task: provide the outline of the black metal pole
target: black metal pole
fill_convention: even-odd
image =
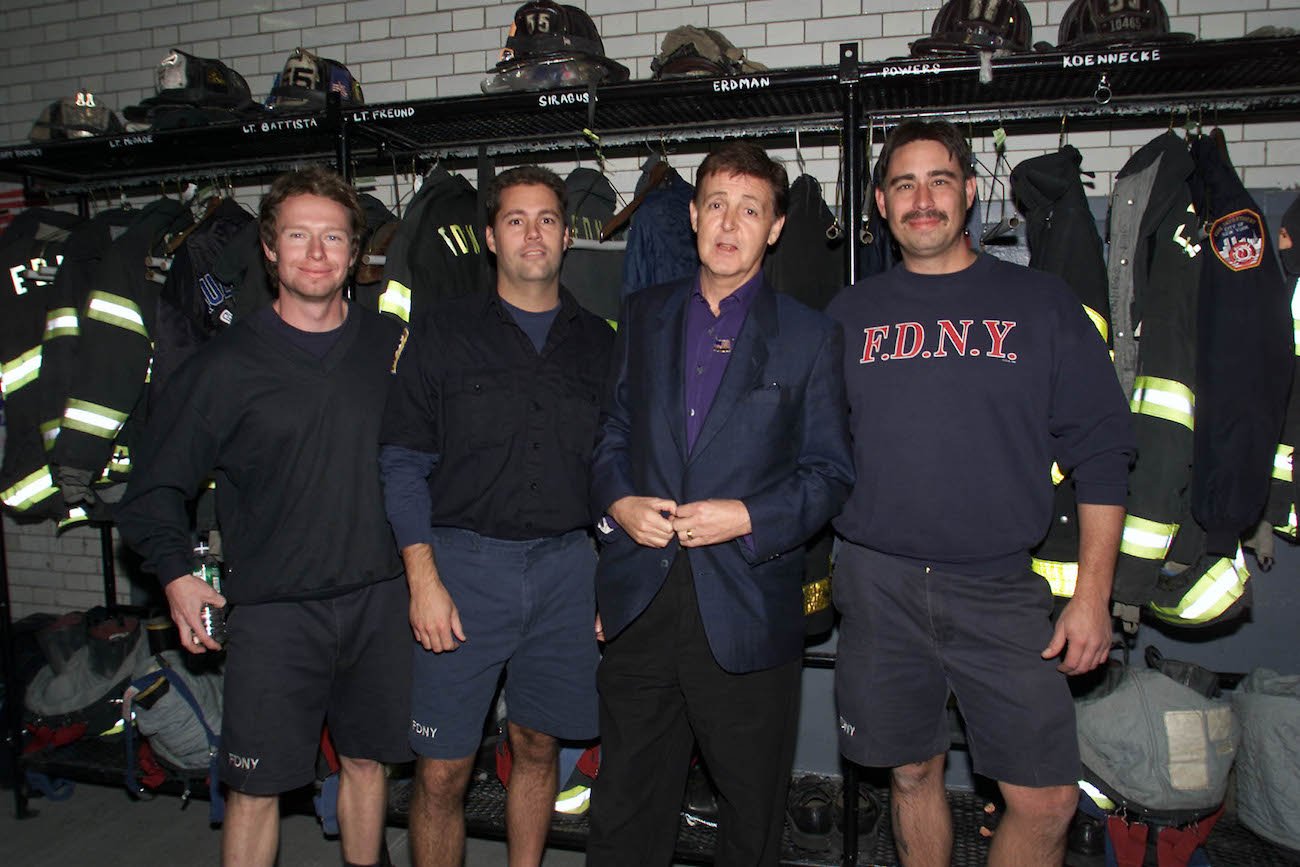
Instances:
[[[4,705],[6,712],[5,743],[9,754],[13,772],[14,814],[18,820],[29,816],[26,792],[21,765],[22,745],[22,689],[18,678],[7,568],[4,526],[0,523],[0,651],[3,655]]]
[[[859,159],[861,151],[861,127],[860,78],[858,59],[858,45],[854,43],[841,43],[838,79],[843,92],[843,152],[842,156],[844,185],[843,204],[845,212],[840,215],[843,222],[845,237],[845,265],[848,283],[856,282],[858,275],[858,240],[863,206],[859,178]]]
[[[105,606],[111,613],[117,609],[117,588],[112,528],[110,524],[104,524],[100,526],[101,542],[101,554],[104,589]]]
[[[840,215],[844,226],[846,283],[854,283],[858,275],[858,237],[863,205],[859,180],[859,155],[861,151],[861,106],[859,100],[860,76],[858,62],[858,45],[854,43],[841,43],[838,80],[843,92],[843,109],[842,156],[844,184],[843,205],[846,212]],[[843,765],[842,788],[843,815],[842,836],[843,864],[847,867],[855,867],[858,862],[857,794],[858,774],[856,764],[841,757]]]

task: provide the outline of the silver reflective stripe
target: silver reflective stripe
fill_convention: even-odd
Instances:
[[[126,414],[88,401],[69,399],[63,415],[63,426],[89,434],[109,439],[114,439],[127,418]]]
[[[60,337],[79,335],[79,321],[76,308],[60,308],[49,311],[47,315],[44,336],[45,341]]]
[[[1194,422],[1194,394],[1186,386],[1173,380],[1144,376],[1135,377],[1133,396],[1130,403],[1131,410],[1136,413],[1164,419],[1184,426],[1189,430],[1193,430]]]
[[[1178,524],[1162,524],[1129,514],[1125,519],[1120,548],[1123,553],[1143,559],[1163,560],[1178,528]]]
[[[137,305],[129,299],[101,291],[91,292],[87,314],[89,318],[120,327],[147,337],[142,315]]]
[[[385,312],[395,315],[404,322],[409,322],[412,307],[411,290],[396,280],[388,280],[385,291],[379,299],[378,308],[381,313]]]
[[[1273,472],[1273,478],[1284,482],[1291,482],[1293,478],[1293,464],[1294,446],[1279,443],[1275,454]]]
[[[5,504],[18,511],[25,511],[55,493],[56,489],[51,476],[47,467],[42,468],[19,481],[13,486],[0,493],[0,498]]]
[[[0,394],[10,396],[24,386],[36,380],[40,371],[42,356],[42,348],[38,345],[13,359],[0,365]]]
[[[1234,559],[1220,558],[1204,572],[1176,605],[1168,607],[1151,605],[1152,610],[1165,620],[1176,623],[1203,623],[1211,621],[1223,614],[1242,595],[1246,583],[1250,576],[1245,564],[1243,553],[1239,547]]]

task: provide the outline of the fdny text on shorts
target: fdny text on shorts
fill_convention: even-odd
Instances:
[[[855,725],[849,723],[846,719],[841,716],[839,719],[839,728],[850,737],[854,736],[856,729]]]
[[[422,737],[433,739],[436,735],[437,727],[422,724],[415,720],[411,720],[411,728],[414,733]]]
[[[260,762],[260,758],[246,757],[233,754],[228,754],[228,762],[230,766],[240,770],[253,771]]]

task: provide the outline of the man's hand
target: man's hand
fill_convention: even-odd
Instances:
[[[456,650],[466,638],[455,603],[440,579],[434,558],[432,546],[426,543],[417,543],[403,548],[401,552],[406,571],[410,595],[409,618],[414,638],[426,650],[438,653]]]
[[[414,636],[424,649],[438,653],[456,650],[466,638],[455,603],[438,576],[434,575],[410,581],[410,621]]]
[[[678,507],[674,501],[655,497],[625,496],[614,502],[608,509],[610,515],[630,537],[640,545],[656,548],[665,548],[674,536],[672,517],[676,514]]]
[[[1084,674],[1105,662],[1109,655],[1112,638],[1112,623],[1108,607],[1076,596],[1066,606],[1059,617],[1050,644],[1042,651],[1041,658],[1048,659],[1056,657],[1065,649],[1065,659],[1057,666],[1058,670],[1068,675]]]
[[[599,613],[597,613],[595,617],[595,623],[594,628],[596,641],[604,643],[605,638],[602,621]]]
[[[749,511],[742,501],[734,499],[708,499],[678,506],[671,525],[683,547],[696,547],[724,543],[748,534],[752,532]]]
[[[165,585],[164,590],[169,604],[171,617],[178,630],[182,648],[190,653],[201,654],[209,650],[220,651],[222,646],[207,635],[202,623],[201,611],[205,603],[224,608],[226,599],[206,582],[191,573],[176,578]]]

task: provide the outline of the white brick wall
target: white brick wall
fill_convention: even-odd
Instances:
[[[318,0],[82,0],[75,2],[4,0],[0,7],[0,142],[24,141],[34,120],[47,102],[85,87],[95,90],[100,100],[120,109],[152,94],[154,67],[170,47],[225,60],[246,77],[256,98],[264,97],[289,51],[301,45],[349,64],[372,102],[477,94],[479,84],[503,42],[519,0],[357,0],[347,3]],[[568,0],[588,10],[605,37],[610,54],[643,78],[666,30],[686,22],[720,28],[756,60],[774,68],[836,62],[839,42],[860,39],[863,59],[881,59],[906,52],[908,42],[926,33],[942,0],[749,0]],[[5,519],[15,616],[43,608],[85,607],[99,601],[99,532],[81,527],[56,538],[50,525],[19,526]],[[1164,0],[1174,28],[1204,38],[1235,37],[1265,25],[1300,27],[1300,0]],[[1233,158],[1250,187],[1300,187],[1300,123],[1237,124],[1226,127]],[[1134,150],[1166,127],[1155,124],[1068,136],[1085,153],[1084,169],[1097,171],[1093,193],[1108,192],[1113,174]],[[827,198],[833,200],[838,161],[835,141],[807,139],[802,149],[809,172],[822,180]],[[1067,0],[1027,2],[1037,39],[1053,42]],[[1056,134],[1018,135],[1013,130],[1008,143],[1010,162],[1056,149]],[[635,182],[641,156],[625,156],[610,163],[616,185],[627,194]],[[698,163],[698,151],[687,145],[671,145],[677,163],[687,167]],[[392,184],[381,178],[376,194],[387,197]],[[776,149],[794,167],[793,148]],[[241,198],[253,203],[258,191],[241,189]],[[987,155],[990,142],[980,140],[976,146]]]

